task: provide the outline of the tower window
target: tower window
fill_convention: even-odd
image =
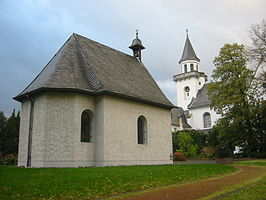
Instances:
[[[91,111],[89,110],[85,110],[82,112],[81,119],[81,142],[91,142],[92,132],[92,123],[93,115]]]
[[[194,65],[192,64],[190,64],[190,71],[193,71],[194,69]]]
[[[145,117],[144,116],[140,116],[137,121],[137,130],[138,136],[137,134],[138,138],[138,144],[147,144],[147,121]]]
[[[185,98],[188,98],[189,96],[190,89],[187,85],[184,89],[185,93]]]
[[[184,68],[184,73],[187,73],[187,65],[185,63]]]
[[[210,113],[206,112],[206,114],[205,112],[203,116],[204,128],[210,128],[211,126],[211,117]]]

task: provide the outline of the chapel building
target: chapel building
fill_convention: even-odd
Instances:
[[[145,48],[137,34],[129,48],[133,50],[133,56],[131,56],[99,43],[74,33],[59,50],[32,82],[18,95],[14,99],[21,102],[21,118],[19,138],[18,166],[37,167],[70,167],[93,166],[128,165],[168,164],[172,164],[171,108],[175,107],[165,96],[141,61],[141,50]]]

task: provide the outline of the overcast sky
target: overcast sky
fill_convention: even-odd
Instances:
[[[12,99],[29,84],[70,36],[74,32],[121,51],[128,54],[133,54],[128,47],[135,36],[135,30],[139,28],[139,37],[146,48],[142,54],[142,60],[162,90],[171,101],[176,105],[176,87],[172,79],[173,75],[181,72],[178,63],[181,56],[184,45],[186,34],[185,30],[189,29],[189,36],[197,56],[201,59],[200,66],[202,71],[208,75],[210,81],[210,76],[214,67],[212,63],[214,57],[218,55],[220,48],[226,43],[236,43],[249,44],[248,29],[251,24],[259,23],[266,18],[266,0],[260,0],[141,0],[23,0],[0,0],[0,103],[0,109],[8,116],[14,108],[19,109],[21,104]]]

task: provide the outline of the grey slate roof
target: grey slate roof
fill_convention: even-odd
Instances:
[[[211,103],[208,96],[208,83],[207,83],[199,90],[198,91],[196,96],[197,97],[192,99],[190,104],[188,105],[188,109],[191,109],[200,107],[209,106]]]
[[[187,119],[183,109],[180,107],[176,108],[173,108],[171,111],[171,124],[175,126],[180,126],[179,119],[179,118],[183,118],[182,119],[183,125],[182,123],[183,128],[191,128],[191,126],[187,123]]]
[[[189,60],[194,60],[199,61],[201,60],[197,57],[195,52],[189,39],[187,35],[187,37],[185,42],[185,46],[184,47],[182,56],[179,62],[179,64],[184,61]]]
[[[20,101],[28,95],[46,91],[74,91],[87,93],[91,95],[103,95],[103,94],[119,96],[136,100],[168,108],[173,108],[174,106],[165,96],[143,64],[137,59],[131,56],[101,44],[84,37],[77,34],[73,34],[60,49],[34,80],[18,95],[13,99]]]

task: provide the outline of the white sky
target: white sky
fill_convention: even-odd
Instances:
[[[135,36],[135,30],[139,28],[139,36],[146,48],[142,54],[142,60],[168,98],[175,104],[176,100],[176,89],[175,84],[172,80],[172,76],[180,72],[178,62],[181,56],[186,36],[185,28],[189,30],[190,39],[197,55],[201,60],[201,71],[205,72],[210,77],[211,73],[214,68],[212,61],[218,54],[221,47],[226,43],[236,43],[249,44],[248,29],[251,24],[259,23],[266,18],[266,0],[188,0],[184,1],[174,0],[136,0],[132,1],[120,0],[33,0],[0,0],[0,28],[1,32],[0,43],[0,109],[9,115],[14,108],[19,109],[20,104],[12,99],[30,83],[68,38],[74,32],[121,51],[128,54],[133,54],[128,47]]]

